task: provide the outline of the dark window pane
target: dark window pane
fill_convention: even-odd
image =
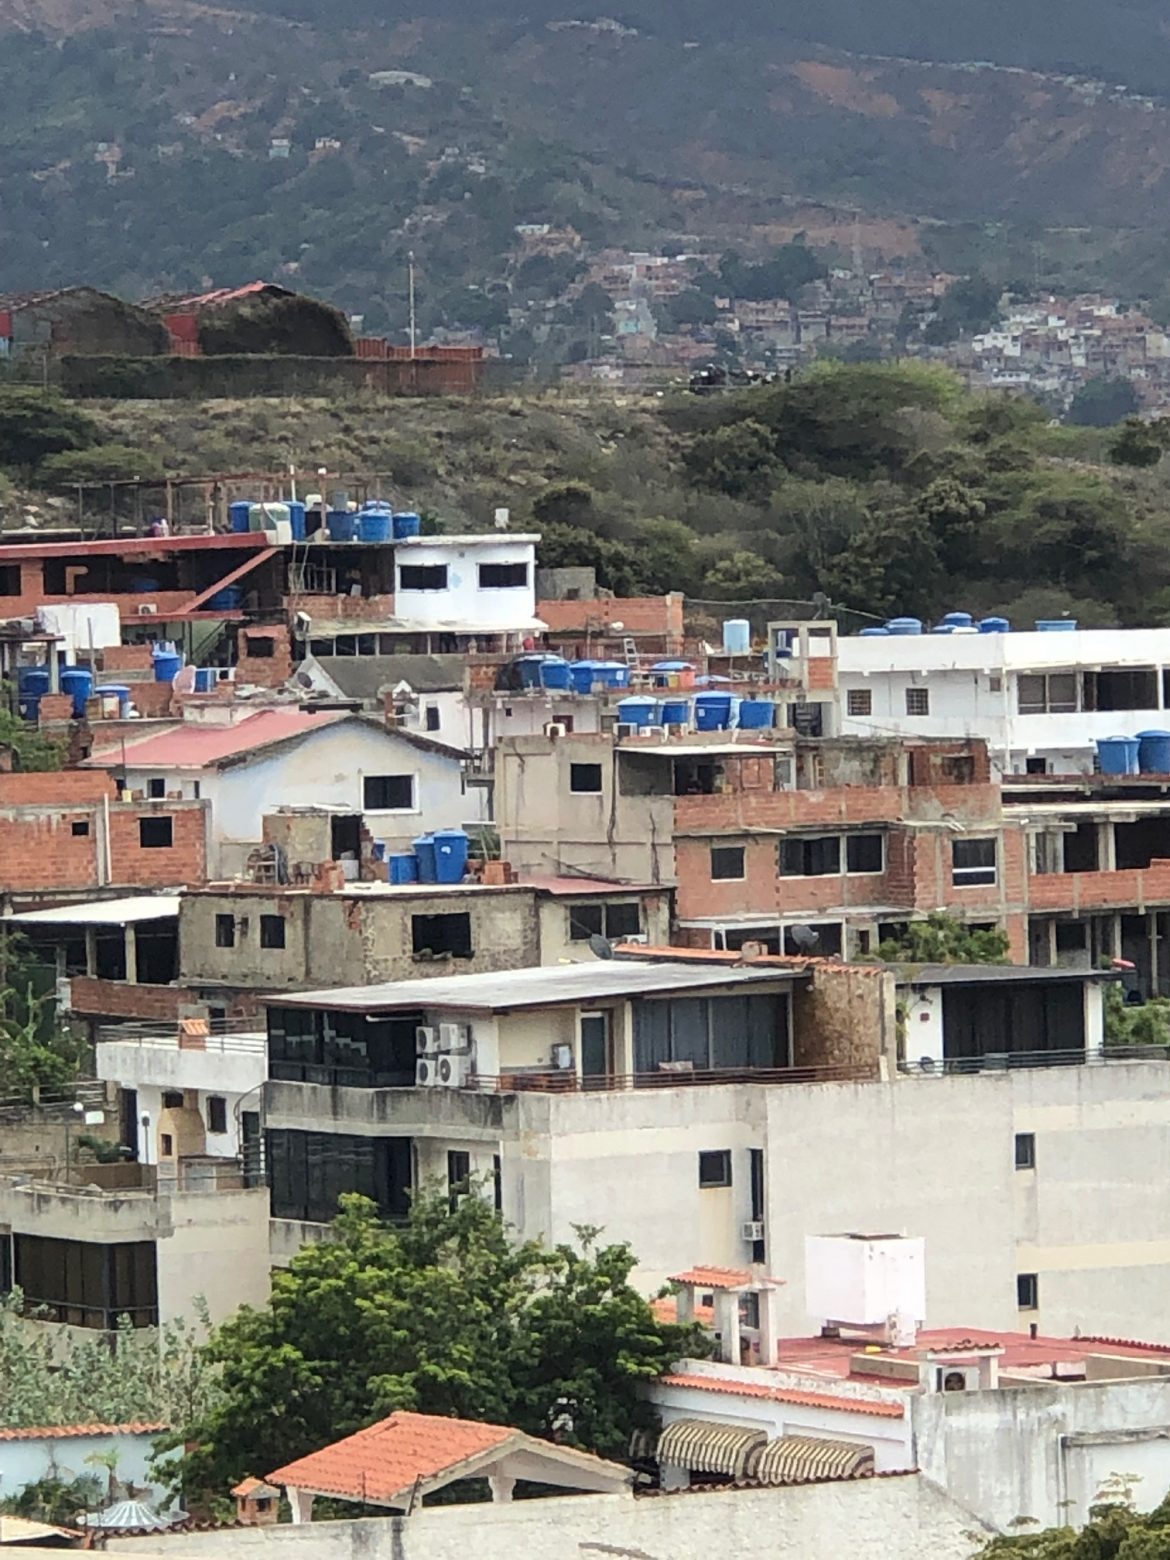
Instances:
[[[470,913],[411,916],[413,953],[417,957],[429,955],[449,955],[459,958],[473,958]]]
[[[215,915],[215,943],[217,947],[228,948],[235,947],[235,916],[229,913]]]
[[[407,591],[441,591],[447,589],[447,567],[443,565],[399,565],[399,589]]]
[[[570,941],[583,941],[594,935],[604,935],[604,925],[603,908],[599,903],[589,905],[573,905],[568,908]]]
[[[141,848],[171,848],[173,841],[173,819],[168,816],[151,816],[139,818],[139,835]]]
[[[732,1185],[732,1174],[731,1155],[729,1150],[718,1150],[714,1151],[699,1151],[699,1188],[729,1187]]]
[[[414,805],[414,776],[409,773],[364,777],[363,788],[364,807],[368,810],[411,810]]]
[[[260,939],[261,947],[265,949],[282,949],[286,946],[285,929],[285,921],[283,916],[264,914],[260,916]]]
[[[584,764],[572,763],[570,767],[570,792],[581,794],[595,794],[602,792],[602,766],[598,764]]]
[[[865,834],[861,835],[848,836],[846,842],[846,868],[849,873],[881,873],[884,864],[883,837],[879,834]]]
[[[479,565],[479,587],[483,589],[506,588],[522,588],[528,585],[528,567],[526,563],[488,563]]]
[[[741,846],[732,847],[712,847],[710,853],[710,873],[712,880],[742,880],[745,875],[745,848]]]
[[[612,940],[619,940],[625,937],[638,936],[641,932],[640,905],[636,902],[609,904],[605,905],[605,936]]]

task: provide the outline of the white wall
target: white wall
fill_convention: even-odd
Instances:
[[[535,538],[518,536],[482,538],[424,538],[396,546],[395,617],[402,626],[424,630],[430,628],[469,633],[481,630],[499,632],[523,627],[535,617]],[[524,564],[527,569],[527,584],[523,588],[481,589],[478,581],[480,564]],[[448,570],[446,591],[420,591],[404,589],[401,582],[402,568],[444,566]]]
[[[980,1547],[978,1525],[973,1517],[918,1475],[795,1486],[774,1490],[729,1490],[655,1497],[587,1496],[516,1502],[494,1507],[484,1504],[424,1508],[411,1516],[231,1530],[230,1536],[213,1531],[170,1534],[157,1548],[170,1556],[224,1560],[246,1552],[284,1553],[307,1560],[468,1560],[518,1560],[685,1560],[694,1556],[766,1556],[768,1560],[966,1560]],[[143,1553],[143,1540],[110,1538],[109,1550]]]
[[[129,1482],[147,1490],[146,1500],[153,1506],[162,1500],[163,1492],[147,1475],[155,1434],[120,1433],[58,1436],[13,1440],[0,1440],[0,1496],[8,1500],[30,1485],[51,1477],[65,1484],[82,1477],[94,1477],[100,1482],[104,1500],[109,1474],[107,1467],[87,1463],[86,1458],[114,1450],[119,1454],[115,1477],[122,1484]],[[0,1533],[3,1529],[3,1518],[0,1514]]]
[[[158,1298],[160,1323],[181,1317],[194,1323],[196,1298],[205,1300],[212,1322],[221,1321],[243,1304],[262,1305],[268,1300],[270,1271],[268,1247],[269,1197],[267,1186],[254,1189],[175,1194],[170,1198],[172,1234],[157,1241]]]

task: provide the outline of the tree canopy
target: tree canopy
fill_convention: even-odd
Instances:
[[[623,1452],[632,1428],[647,1423],[648,1408],[637,1389],[701,1344],[693,1329],[660,1323],[629,1281],[635,1258],[626,1245],[597,1246],[592,1231],[582,1231],[580,1249],[519,1243],[477,1188],[453,1200],[444,1190],[417,1195],[404,1225],[384,1225],[369,1200],[347,1195],[329,1240],[302,1248],[287,1269],[274,1272],[271,1302],[262,1309],[244,1308],[215,1332],[203,1355],[217,1370],[220,1395],[176,1433],[175,1444],[193,1447],[182,1460],[184,1487],[219,1493],[245,1474],[259,1475],[401,1409],[508,1423],[537,1436],[557,1435],[603,1455]]]
[[[1147,1514],[1135,1511],[1126,1476],[1115,1476],[1097,1504],[1091,1508],[1089,1522],[1079,1531],[1067,1526],[994,1537],[979,1553],[978,1560],[1170,1560],[1170,1495]]]
[[[888,962],[962,964],[1000,964],[1008,962],[1009,943],[1006,933],[999,929],[973,930],[964,923],[944,912],[934,912],[922,920],[909,922],[898,936],[883,940],[879,947],[879,957]]]
[[[57,1014],[55,972],[39,963],[19,936],[0,936],[0,1094],[30,1098],[35,1087],[61,1089],[72,1083],[78,1076],[85,1045],[62,1025]]]

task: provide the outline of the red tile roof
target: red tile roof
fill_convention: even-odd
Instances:
[[[749,1286],[757,1282],[769,1285],[781,1284],[786,1281],[770,1278],[757,1279],[751,1270],[742,1270],[708,1266],[697,1266],[691,1270],[671,1276],[670,1282],[697,1288],[720,1290],[728,1290]]]
[[[528,1439],[511,1427],[398,1411],[388,1418],[269,1474],[269,1482],[376,1504],[389,1504],[412,1489],[418,1480],[429,1481],[498,1448],[514,1438]]]
[[[0,1441],[8,1441],[136,1434],[161,1433],[170,1427],[163,1422],[133,1422],[122,1423],[92,1423],[65,1425],[10,1428],[0,1428]]]
[[[659,1378],[661,1384],[724,1394],[764,1399],[801,1406],[891,1418],[904,1418],[905,1410],[903,1403],[856,1398],[770,1386],[764,1380],[758,1383],[701,1375],[679,1373],[666,1375]]]
[[[204,725],[192,722],[137,742],[103,750],[85,762],[91,767],[129,769],[208,768],[283,740],[300,736],[350,718],[346,712],[331,711],[311,713],[298,709],[265,709],[233,724],[225,726]]]
[[[279,1491],[273,1486],[253,1476],[245,1479],[231,1489],[231,1495],[238,1497],[246,1497],[258,1492],[274,1496],[278,1495]]]
[[[1168,1359],[1170,1346],[1087,1337],[1071,1339],[1014,1332],[957,1327],[919,1330],[915,1346],[901,1349],[883,1348],[866,1357],[876,1365],[884,1358],[895,1360],[921,1360],[930,1354],[958,1354],[966,1351],[1000,1348],[999,1366],[1001,1370],[1036,1370],[1059,1365],[1080,1366],[1089,1355],[1104,1353],[1137,1359]],[[821,1377],[850,1378],[853,1357],[865,1351],[872,1341],[867,1338],[846,1336],[837,1338],[815,1337],[781,1339],[777,1362],[779,1369],[806,1370]],[[914,1384],[890,1382],[910,1388]]]

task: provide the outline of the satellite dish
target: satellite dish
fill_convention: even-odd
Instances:
[[[807,925],[800,924],[789,927],[788,932],[789,940],[801,954],[806,954],[813,952],[819,945],[820,940],[817,932]]]
[[[605,960],[612,959],[614,955],[612,944],[602,935],[595,933],[589,937],[589,946],[596,957]]]
[[[183,694],[189,694],[194,692],[196,687],[196,668],[189,664],[183,666],[175,675],[172,686],[174,691]]]

